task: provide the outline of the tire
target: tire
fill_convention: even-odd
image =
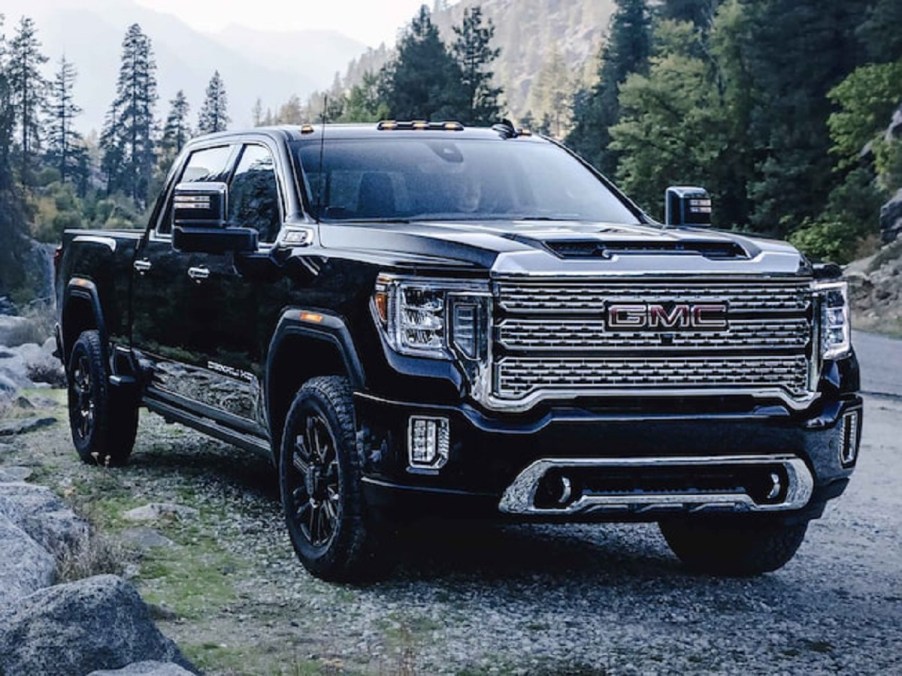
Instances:
[[[126,463],[134,446],[138,421],[138,405],[131,397],[113,396],[109,382],[110,373],[99,332],[94,329],[82,333],[74,344],[67,369],[69,422],[74,444],[81,459],[86,463],[107,466],[119,466]]]
[[[296,394],[289,409],[283,432],[279,460],[280,492],[289,535],[298,558],[310,573],[323,580],[339,582],[360,582],[372,578],[378,570],[373,554],[375,550],[375,528],[365,511],[362,493],[360,457],[356,448],[356,428],[353,402],[348,381],[341,376],[315,377],[303,385]]]
[[[690,569],[704,573],[728,576],[752,576],[779,569],[791,560],[802,543],[807,529],[808,523],[790,525],[769,521],[756,522],[732,520],[714,522],[686,519],[660,522],[659,527],[671,550]]]

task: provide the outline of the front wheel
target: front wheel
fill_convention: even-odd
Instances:
[[[686,566],[696,571],[718,575],[737,576],[751,576],[779,569],[791,560],[802,543],[807,529],[807,523],[788,525],[774,521],[763,521],[759,522],[732,520],[710,522],[702,520],[682,519],[663,521],[659,524],[662,533],[671,549]]]
[[[308,571],[321,579],[332,581],[357,581],[371,576],[375,570],[372,559],[374,531],[363,505],[360,461],[356,448],[356,428],[350,387],[345,377],[328,376],[312,378],[299,389],[289,409],[282,437],[279,462],[280,490],[289,535],[297,556]]]
[[[85,463],[116,466],[126,464],[134,445],[138,421],[138,406],[130,397],[114,396],[109,383],[110,371],[105,359],[102,341],[98,330],[89,330],[81,333],[74,345],[70,356],[67,370],[69,419],[73,442],[80,457]]]

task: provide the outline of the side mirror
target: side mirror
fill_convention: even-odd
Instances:
[[[669,226],[694,226],[699,227],[710,226],[711,222],[712,205],[710,196],[704,188],[683,186],[670,186],[665,192],[665,224]]]
[[[228,205],[228,185],[220,182],[185,182],[177,185],[174,192],[172,214],[173,249],[185,252],[200,252],[218,254],[230,252],[246,252],[255,251],[257,247],[257,231],[249,228],[228,227],[227,221]]]

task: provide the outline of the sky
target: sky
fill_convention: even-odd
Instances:
[[[425,0],[321,0],[314,2],[306,0],[199,0],[137,0],[138,4],[159,11],[175,15],[194,28],[205,31],[217,31],[233,23],[260,30],[336,30],[371,47],[378,47],[380,43],[394,44],[398,30],[408,23]],[[431,0],[424,4],[432,6]]]

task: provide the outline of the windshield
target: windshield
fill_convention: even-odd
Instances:
[[[381,221],[432,220],[568,220],[637,223],[637,218],[599,179],[568,153],[552,144],[513,140],[437,138],[433,137],[326,140],[320,164],[320,143],[300,144],[297,150],[305,175],[309,201],[315,216],[327,220],[368,220]]]

